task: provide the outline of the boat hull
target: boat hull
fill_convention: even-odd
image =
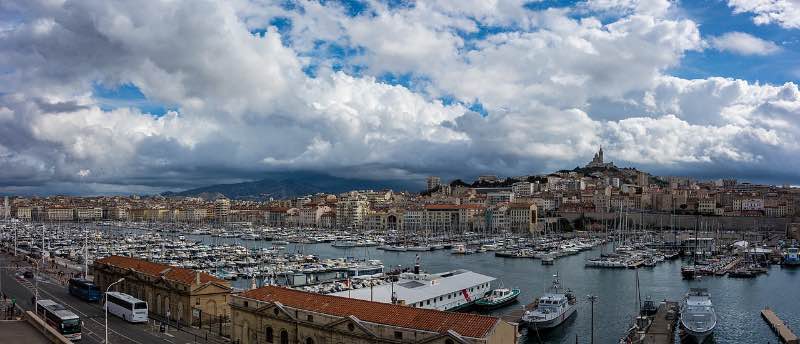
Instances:
[[[494,302],[487,301],[484,299],[478,300],[475,302],[475,306],[483,310],[487,310],[496,309],[516,302],[519,292],[517,292],[513,295],[498,301]]]
[[[529,328],[542,329],[547,329],[554,328],[560,325],[572,316],[575,312],[577,308],[576,305],[571,305],[565,312],[554,318],[540,321],[536,320],[527,322],[526,324]]]
[[[713,333],[713,328],[707,331],[701,332],[691,330],[681,323],[682,327],[689,338],[691,338],[695,343],[700,344],[704,343]]]

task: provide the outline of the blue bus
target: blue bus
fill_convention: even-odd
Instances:
[[[71,278],[69,281],[69,285],[68,289],[70,294],[77,297],[89,302],[93,302],[101,300],[101,292],[99,288],[92,282],[84,279],[76,278]]]

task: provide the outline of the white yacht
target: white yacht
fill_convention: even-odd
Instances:
[[[561,285],[557,273],[551,286],[544,295],[537,300],[534,309],[525,311],[522,318],[523,323],[533,328],[552,328],[558,326],[570,317],[576,310],[576,299],[569,289],[565,290]]]
[[[705,288],[691,288],[684,299],[680,311],[681,316],[680,320],[681,326],[686,332],[690,336],[698,343],[702,343],[712,334],[717,323],[717,317],[709,294]]]
[[[463,244],[453,244],[451,251],[452,254],[466,254],[466,246]]]

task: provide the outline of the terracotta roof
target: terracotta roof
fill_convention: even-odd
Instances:
[[[280,287],[266,286],[242,293],[238,296],[269,302],[278,302],[289,307],[320,313],[343,317],[352,315],[363,321],[405,328],[442,333],[452,330],[463,336],[477,338],[483,338],[490,332],[500,319],[494,317],[463,313],[449,312],[398,305],[313,293]]]
[[[426,209],[433,210],[446,210],[453,209],[451,210],[464,209],[484,209],[485,207],[481,205],[477,204],[463,204],[459,205],[449,204],[432,204],[424,206]]]
[[[133,270],[151,276],[160,276],[162,272],[167,271],[163,278],[186,284],[192,284],[195,280],[195,272],[194,270],[156,263],[141,259],[119,256],[109,256],[96,261],[95,262],[120,268]],[[225,285],[229,284],[225,281],[206,273],[200,272],[200,280],[201,284],[209,282],[213,282]]]

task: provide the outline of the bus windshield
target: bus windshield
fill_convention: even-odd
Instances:
[[[135,309],[147,309],[147,306],[145,302],[139,302],[135,303]]]
[[[72,319],[68,320],[64,320],[61,325],[62,327],[62,333],[67,334],[77,333],[81,332],[81,321],[78,319]]]

